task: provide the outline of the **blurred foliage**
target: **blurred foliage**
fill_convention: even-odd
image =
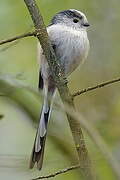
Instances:
[[[1,113],[0,115],[0,119],[2,119],[4,117]]]
[[[0,121],[0,173],[0,177],[4,179],[30,179],[40,174],[37,170],[28,170],[28,163],[34,139],[36,129],[34,127],[35,122],[39,119],[39,114],[42,98],[32,91],[32,88],[37,90],[39,68],[37,64],[36,48],[37,40],[34,38],[28,38],[8,45],[0,46],[0,113],[3,117]],[[119,76],[120,72],[119,50],[120,44],[120,38],[119,34],[120,30],[120,19],[119,6],[120,4],[118,0],[90,0],[68,0],[64,1],[50,0],[37,0],[40,9],[45,21],[46,25],[48,25],[51,18],[56,12],[66,9],[74,8],[85,12],[91,25],[89,29],[88,34],[90,40],[91,48],[88,59],[82,67],[77,69],[69,79],[70,79],[69,85],[72,92],[95,84]],[[119,161],[120,159],[120,129],[120,87],[119,83],[109,87],[94,91],[80,96],[75,99],[76,108],[88,119],[95,125],[104,139],[109,145],[110,149],[116,156]],[[57,111],[55,106],[53,112],[49,128],[49,137],[47,140],[44,167],[41,174],[45,174],[68,166],[75,161],[76,157],[73,142],[66,118],[63,113]],[[12,36],[26,32],[33,29],[32,22],[27,10],[23,1],[10,0],[0,0],[0,40],[5,39]],[[86,143],[98,177],[97,179],[107,180],[105,179],[114,180],[115,178],[110,167],[88,136],[85,134]],[[79,175],[76,170],[65,175],[60,175],[54,179],[80,179]],[[24,86],[30,87],[25,89]]]

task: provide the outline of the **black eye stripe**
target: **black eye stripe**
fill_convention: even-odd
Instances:
[[[61,14],[65,15],[69,18],[74,18],[72,17],[76,18],[81,19],[84,17],[82,15],[70,10],[65,10],[67,11],[62,11]]]
[[[82,14],[77,12],[78,11],[68,10],[64,10],[66,11],[62,11],[58,13],[52,18],[51,23],[52,24],[57,24],[58,22],[62,22],[63,18],[66,17],[73,20],[73,19],[77,18],[75,19],[82,20],[84,18]]]
[[[79,19],[82,20],[83,18],[83,16],[80,16]]]
[[[84,18],[80,15],[76,15],[78,14],[73,13],[73,17],[80,19]]]
[[[81,19],[84,18],[80,15],[78,15],[74,12],[72,12],[71,15],[71,17],[78,18],[79,19]]]

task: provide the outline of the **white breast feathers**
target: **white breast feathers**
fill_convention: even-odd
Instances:
[[[89,49],[89,41],[87,37],[87,33],[85,29],[79,30],[74,29],[71,27],[69,27],[61,25],[53,25],[47,28],[48,32],[52,44],[55,44],[56,50],[55,48],[56,55],[61,64],[65,70],[65,73],[69,75],[72,71],[74,71],[83,60],[87,57]]]

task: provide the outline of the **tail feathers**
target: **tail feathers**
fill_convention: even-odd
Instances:
[[[54,96],[55,86],[51,86],[48,88],[49,87],[44,87],[44,94],[45,92],[43,107],[41,112],[39,125],[38,128],[36,135],[36,136],[32,152],[30,162],[30,166],[28,166],[32,169],[34,166],[36,162],[37,164],[37,168],[40,170],[42,168],[43,160],[45,145],[46,138],[47,132],[47,127],[50,117],[50,116],[52,109],[52,105]],[[51,98],[51,100],[48,99]],[[39,88],[41,88],[40,86]]]
[[[32,169],[34,166],[36,162],[37,164],[38,171],[39,170],[41,170],[43,162],[43,158],[44,154],[45,145],[47,130],[47,125],[49,120],[50,112],[50,108],[48,108],[47,112],[46,110],[43,105],[43,109],[41,115],[40,123],[37,131],[35,140],[31,156],[29,168]]]
[[[41,170],[43,162],[44,152],[45,147],[46,135],[44,137],[40,137],[40,139],[41,149],[37,152],[36,153],[35,146],[35,142],[34,144],[31,157],[30,162],[30,166],[29,167],[31,170],[34,166],[36,162],[37,164],[37,169],[40,170]],[[36,143],[36,140],[35,141]]]

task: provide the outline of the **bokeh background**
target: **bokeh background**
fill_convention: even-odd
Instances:
[[[4,116],[0,120],[0,178],[5,180],[30,179],[39,175],[47,174],[69,166],[75,162],[76,157],[76,153],[74,149],[74,145],[65,115],[54,106],[54,111],[52,114],[46,146],[45,154],[45,158],[43,170],[39,173],[36,169],[30,170],[28,168],[29,160],[32,148],[36,130],[36,123],[38,119],[42,98],[28,88],[26,90],[23,86],[34,88],[37,92],[38,76],[39,68],[37,62],[37,53],[36,49],[37,39],[30,37],[10,44],[4,45],[0,47],[0,115]],[[74,8],[85,12],[91,25],[88,31],[89,41],[90,39],[91,49],[87,60],[82,67],[76,70],[69,79],[70,80],[69,85],[71,92],[75,92],[80,89],[97,84],[104,81],[119,77],[120,73],[120,4],[119,0],[64,0],[37,0],[40,9],[45,21],[46,25],[48,25],[53,15],[58,12],[65,9]],[[75,98],[76,109],[97,128],[101,136],[108,145],[111,152],[116,156],[117,160],[120,160],[120,83],[91,92],[85,94]],[[0,0],[0,40],[8,38],[34,29],[31,19],[25,6],[24,1],[8,0]],[[85,139],[94,168],[97,175],[97,179],[106,180],[106,179],[113,180],[116,178],[110,166],[88,135],[85,132]],[[66,174],[55,177],[56,180],[75,179],[80,179],[78,171],[73,171]]]

